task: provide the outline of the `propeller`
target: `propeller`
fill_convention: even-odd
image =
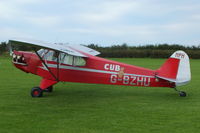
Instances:
[[[13,54],[12,45],[11,47],[11,42],[8,42],[7,44],[8,50],[10,54],[11,57]]]

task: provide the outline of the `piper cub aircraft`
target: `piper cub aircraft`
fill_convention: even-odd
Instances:
[[[9,45],[12,57],[12,61],[15,67],[27,73],[31,73],[42,77],[39,87],[35,87],[31,89],[31,97],[42,97],[44,92],[53,92],[53,85],[59,82],[70,82],[89,83],[98,84],[121,85],[131,86],[154,87],[163,87],[174,88],[174,90],[178,92],[181,97],[185,97],[186,93],[177,89],[177,86],[185,85],[191,80],[191,76],[189,58],[187,54],[183,51],[177,51],[171,55],[171,56],[158,70],[153,70],[136,66],[126,64],[102,58],[95,56],[101,53],[94,50],[84,46],[80,45],[54,44],[46,43],[39,41],[19,39],[11,39],[8,44]],[[32,52],[18,51],[12,51],[11,46],[12,44],[16,44],[33,45],[41,47],[41,49],[37,51]]]

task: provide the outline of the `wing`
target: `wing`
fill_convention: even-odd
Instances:
[[[83,45],[71,45],[67,44],[66,46],[68,46],[70,48],[76,49],[81,51],[81,52],[89,54],[95,56],[100,54],[101,53],[93,49],[87,47]]]
[[[70,55],[84,57],[88,57],[82,53],[85,53],[83,52],[93,55],[101,54],[100,53],[94,50],[81,45],[65,45],[49,43],[44,42],[36,40],[24,39],[11,39],[10,38],[9,43],[17,44],[32,45],[33,45],[42,47],[55,50],[58,51],[69,54]],[[80,51],[82,52],[79,52]]]

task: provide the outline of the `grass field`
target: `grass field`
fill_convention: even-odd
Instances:
[[[192,76],[192,81],[187,85],[179,88],[187,92],[188,96],[184,98],[179,96],[176,92],[169,88],[153,88],[133,87],[102,85],[90,84],[68,83],[60,83],[54,86],[54,93],[45,93],[43,98],[32,98],[30,95],[30,89],[35,86],[38,86],[40,81],[40,77],[25,73],[13,67],[8,58],[4,57],[0,57],[0,133],[46,133],[44,132],[53,133],[147,133],[151,132],[156,133],[189,133],[198,132],[200,129],[200,76],[200,60],[191,60]],[[166,60],[164,59],[112,59],[114,60],[149,68],[156,69]]]

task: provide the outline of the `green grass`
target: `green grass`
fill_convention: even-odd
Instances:
[[[36,133],[42,133],[46,132],[51,133],[135,133],[147,133],[151,132],[156,133],[167,133],[171,132],[176,133],[188,133],[197,132],[200,128],[200,94],[199,85],[200,73],[199,68],[200,64],[200,60],[191,60],[192,75],[192,79],[191,83],[180,88],[188,93],[188,97],[179,97],[176,92],[169,88],[154,88],[132,87],[121,86],[101,85],[91,84],[69,83],[60,83],[56,85],[53,93],[45,93],[43,98],[32,98],[30,95],[30,89],[35,86],[38,86],[40,81],[40,77],[25,73],[15,68],[7,57],[0,57],[0,133],[19,133],[23,132]],[[159,68],[162,63],[164,63],[165,59],[124,59],[112,59],[114,60],[145,67],[155,69]]]

